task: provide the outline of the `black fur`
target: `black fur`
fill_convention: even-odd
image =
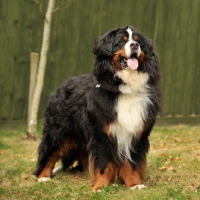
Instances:
[[[116,75],[112,61],[114,53],[122,48],[124,44],[120,41],[121,35],[126,34],[126,28],[122,27],[110,31],[96,41],[95,42],[93,51],[96,56],[93,75],[84,75],[75,77],[64,83],[59,87],[55,95],[50,98],[48,106],[45,113],[45,120],[43,132],[43,137],[38,149],[39,155],[37,163],[37,168],[34,174],[38,177],[48,163],[50,158],[54,153],[59,151],[63,144],[72,139],[76,141],[78,147],[71,148],[70,150],[65,152],[63,156],[59,157],[62,160],[64,169],[68,168],[75,160],[78,160],[80,165],[85,165],[82,162],[82,157],[88,159],[88,155],[94,162],[94,167],[99,169],[102,175],[106,167],[109,162],[119,163],[123,162],[119,157],[117,151],[118,151],[117,140],[116,138],[108,135],[104,130],[104,126],[113,123],[117,118],[118,114],[115,108],[118,97],[121,93],[119,86],[125,82]],[[160,93],[159,86],[160,74],[157,61],[157,56],[151,41],[135,28],[130,27],[135,35],[137,35],[141,49],[144,53],[143,62],[139,63],[138,73],[148,73],[149,77],[148,84],[151,96],[150,97],[152,104],[149,104],[147,109],[148,115],[144,122],[145,128],[142,133],[140,139],[132,137],[132,145],[135,150],[130,152],[133,162],[129,161],[134,170],[140,162],[146,162],[146,154],[149,148],[149,144],[148,137],[155,122],[157,114],[160,110]]]

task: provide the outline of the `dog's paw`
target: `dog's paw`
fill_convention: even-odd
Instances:
[[[148,188],[146,186],[142,184],[138,184],[138,185],[133,186],[129,189],[136,190],[138,189],[139,190]]]
[[[92,190],[94,193],[98,192],[99,193],[103,191],[100,189],[94,190],[96,189],[92,189]]]
[[[47,177],[40,177],[42,178],[38,178],[37,181],[40,182],[46,182],[51,180],[51,178]]]

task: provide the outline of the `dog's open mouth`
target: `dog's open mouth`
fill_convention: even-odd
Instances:
[[[129,58],[121,57],[120,59],[120,63],[123,68],[123,69],[127,69],[136,70],[138,68],[139,64],[138,59],[135,57],[137,57],[136,55],[133,55]]]

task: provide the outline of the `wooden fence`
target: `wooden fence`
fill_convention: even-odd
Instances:
[[[154,41],[160,56],[160,64],[163,75],[162,87],[163,91],[163,115],[169,117],[180,116],[200,116],[200,110],[200,28],[199,24],[200,14],[200,0],[194,0],[112,0],[73,0],[68,8],[54,13],[52,26],[50,50],[48,57],[48,62],[41,102],[40,107],[39,116],[42,117],[50,94],[55,91],[58,85],[70,77],[84,73],[90,73],[92,70],[94,57],[92,52],[93,44],[95,39],[109,30],[120,26],[133,25]],[[32,0],[0,0],[0,119],[21,119],[26,118],[28,106],[28,97],[30,66],[30,52],[40,52],[45,10],[47,0],[40,0],[43,6],[39,6]],[[57,0],[57,6],[63,1]]]

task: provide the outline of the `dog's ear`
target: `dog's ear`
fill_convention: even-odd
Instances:
[[[108,32],[104,35],[98,39],[96,40],[95,41],[93,51],[95,55],[100,56],[111,56],[112,54],[113,43],[115,35],[118,30],[119,29],[116,29],[112,30]]]

